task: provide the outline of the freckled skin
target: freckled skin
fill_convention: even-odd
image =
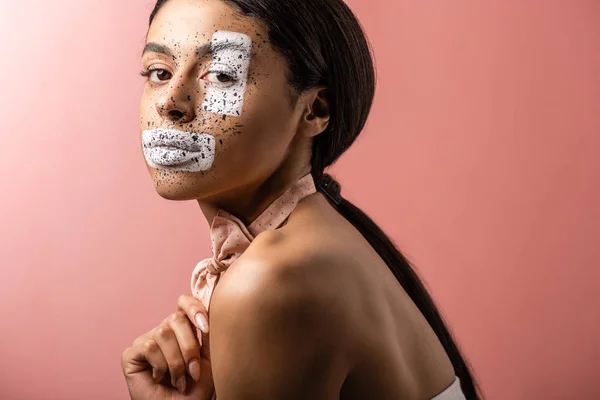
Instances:
[[[157,128],[176,129],[187,132],[208,133],[215,137],[215,158],[212,167],[206,171],[194,172],[171,171],[148,167],[157,192],[164,198],[176,200],[197,199],[208,219],[216,208],[224,208],[245,218],[254,215],[284,188],[310,171],[311,138],[325,129],[328,119],[320,122],[316,118],[307,123],[306,117],[321,87],[302,93],[293,103],[286,76],[288,72],[286,59],[267,42],[268,34],[262,25],[255,20],[241,15],[231,6],[218,0],[170,0],[159,11],[148,32],[146,41],[168,46],[173,56],[148,51],[142,58],[143,70],[158,68],[168,72],[166,79],[155,82],[147,78],[140,103],[140,131]],[[206,76],[213,60],[211,54],[198,59],[195,48],[210,43],[215,31],[239,32],[249,36],[252,41],[252,51],[245,90],[243,100],[241,115],[222,115],[205,110],[203,104],[208,85],[214,85],[215,75]]]

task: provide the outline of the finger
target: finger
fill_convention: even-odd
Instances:
[[[180,311],[173,314],[169,319],[168,323],[175,335],[182,355],[190,375],[195,381],[198,381],[200,377],[200,344],[197,336],[196,331],[186,315]]]
[[[147,340],[151,339],[156,328],[153,328],[153,329],[138,337],[133,342],[131,347],[135,347],[141,345],[147,341]]]
[[[139,372],[144,369],[148,369],[149,365],[152,369],[152,377],[156,383],[159,383],[164,377],[168,370],[166,360],[156,342],[151,338],[156,329],[155,327],[153,329],[135,339],[132,345],[126,352],[130,352],[129,358],[130,356],[129,362],[138,365],[135,372]],[[126,357],[125,351],[122,357]]]
[[[181,393],[185,392],[186,381],[185,378],[185,362],[181,353],[175,334],[169,324],[161,324],[156,330],[153,338],[158,345],[167,362],[169,372],[171,376],[171,382],[174,388],[175,386]]]
[[[201,333],[200,340],[200,346],[201,344],[200,353],[202,358],[206,358],[209,362],[210,360],[210,346],[209,342],[210,340],[210,336],[209,334]]]
[[[167,364],[158,347],[155,341],[151,339],[147,341],[128,348],[122,353],[122,366],[125,376],[130,376],[152,368],[153,369],[152,378],[157,382],[159,382],[167,371]]]
[[[177,305],[177,311],[183,311],[196,327],[205,333],[208,333],[209,329],[208,318],[208,312],[202,303],[197,299],[190,294],[183,294],[178,298]]]
[[[143,351],[144,356],[147,362],[151,365],[153,370],[152,377],[156,383],[160,383],[168,370],[168,365],[167,361],[158,344],[154,339],[148,339],[147,341],[140,345]]]
[[[154,328],[135,339],[130,348],[126,349],[122,356],[124,361],[127,356],[128,358],[126,362],[130,364],[128,368],[131,370],[132,366],[135,366],[132,373],[139,372],[148,368],[149,365],[152,369],[152,377],[157,384],[162,380],[165,374],[168,370],[166,361],[156,342],[151,338],[157,328]]]
[[[121,362],[123,372],[125,376],[129,376],[140,372],[149,368],[142,350],[139,346],[133,346],[128,348],[122,353]]]

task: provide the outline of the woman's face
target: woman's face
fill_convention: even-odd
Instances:
[[[147,74],[140,105],[140,125],[144,155],[156,189],[161,196],[171,199],[197,199],[215,197],[222,193],[262,182],[287,161],[296,144],[295,140],[302,111],[300,102],[292,103],[289,86],[286,78],[287,66],[285,59],[270,46],[266,30],[254,20],[237,14],[234,8],[218,0],[169,0],[159,11],[149,29],[143,60],[143,71]]]

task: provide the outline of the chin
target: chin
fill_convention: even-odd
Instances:
[[[172,188],[156,187],[157,193],[163,198],[169,200],[177,200],[181,201],[188,200],[192,200],[198,198],[195,196],[193,196],[181,190],[174,189]]]
[[[150,173],[156,192],[163,198],[169,200],[194,200],[203,197],[203,192],[207,189],[202,187],[203,179],[198,179],[197,173],[181,172],[167,171],[150,168]]]

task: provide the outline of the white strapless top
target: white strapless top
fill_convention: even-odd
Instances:
[[[460,384],[459,378],[455,376],[455,379],[451,386],[450,386],[441,393],[435,396],[432,400],[466,400],[466,399],[461,389]]]

